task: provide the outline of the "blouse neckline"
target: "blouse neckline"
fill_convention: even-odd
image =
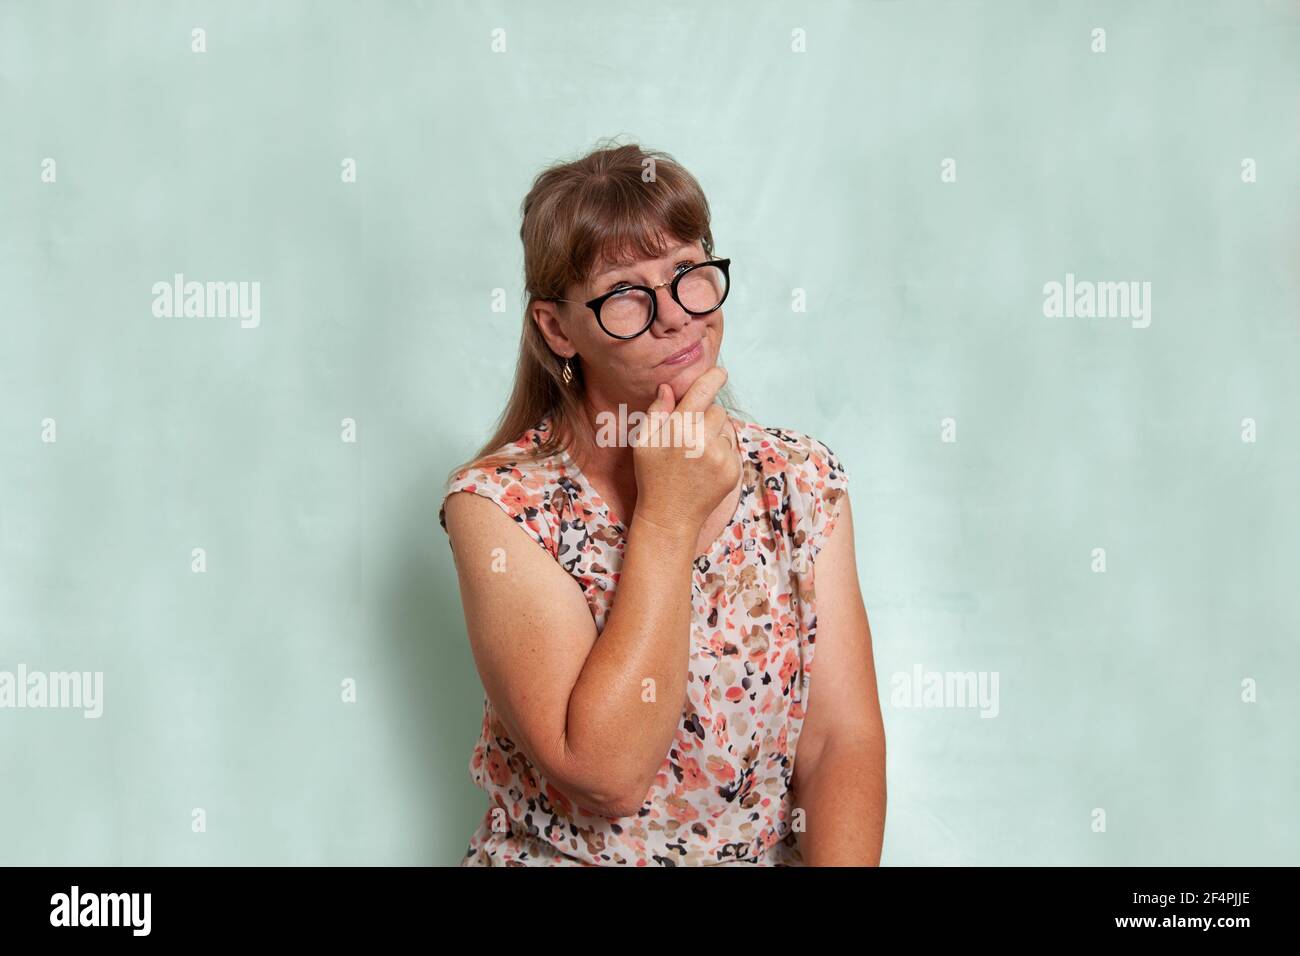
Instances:
[[[751,492],[749,471],[752,465],[748,451],[749,439],[747,423],[728,414],[728,421],[733,425],[737,440],[737,453],[741,459],[740,491],[735,510],[727,523],[703,554],[694,555],[692,561],[698,566],[701,559],[707,559],[711,567],[719,561],[735,527],[742,523],[747,512],[748,497]],[[628,526],[616,519],[604,497],[598,492],[567,449],[562,448],[561,457],[566,470],[572,474],[577,482],[592,499],[600,502],[600,512],[608,523],[620,532],[620,549],[624,546]],[[549,414],[545,420],[548,428],[550,423]]]

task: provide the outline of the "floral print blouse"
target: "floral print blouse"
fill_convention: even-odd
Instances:
[[[816,628],[813,562],[835,523],[847,483],[845,468],[826,445],[800,432],[732,419],[740,444],[743,471],[737,511],[707,554],[696,558],[687,698],[675,738],[638,813],[614,819],[586,810],[550,784],[509,735],[486,698],[481,731],[470,762],[470,777],[488,795],[489,810],[470,838],[461,866],[633,865],[656,866],[736,864],[803,865],[792,823],[791,781],[813,668]],[[565,451],[545,459],[463,470],[452,477],[447,495],[463,490],[492,499],[581,585],[598,632],[604,627],[617,588],[626,532]],[[541,442],[550,424],[548,416],[513,442],[520,450]],[[438,518],[445,531],[445,497]]]

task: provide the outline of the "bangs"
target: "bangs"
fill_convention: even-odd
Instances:
[[[585,285],[599,273],[646,259],[659,259],[681,246],[703,242],[705,253],[709,253],[709,211],[702,194],[681,184],[661,181],[648,183],[611,177],[602,182],[593,183],[578,199],[572,220],[574,231],[570,241],[570,279],[579,286]]]

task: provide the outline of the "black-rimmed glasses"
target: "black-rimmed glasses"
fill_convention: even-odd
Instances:
[[[732,259],[724,258],[689,265],[674,274],[671,279],[655,286],[635,285],[620,282],[619,287],[582,303],[592,310],[600,327],[610,336],[620,339],[632,339],[644,333],[654,322],[657,315],[657,289],[668,285],[670,297],[685,311],[694,316],[706,315],[720,308],[729,293],[729,267]],[[576,301],[560,298],[550,298],[546,301],[567,302]]]

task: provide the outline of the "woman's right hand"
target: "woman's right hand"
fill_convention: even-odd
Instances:
[[[667,530],[693,536],[698,534],[705,520],[738,482],[741,468],[733,430],[725,409],[713,400],[728,378],[724,368],[714,366],[701,374],[674,407],[672,388],[661,384],[632,445],[637,488],[636,517]]]

